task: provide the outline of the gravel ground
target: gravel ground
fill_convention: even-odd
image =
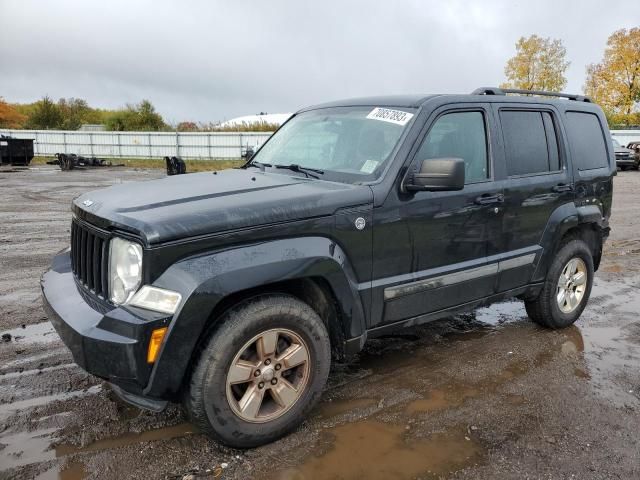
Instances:
[[[335,365],[321,404],[299,430],[286,438],[258,449],[239,451],[226,448],[198,433],[175,406],[160,414],[139,411],[117,400],[107,385],[78,368],[48,322],[40,304],[39,279],[54,253],[68,246],[71,199],[82,192],[112,184],[161,177],[162,171],[110,170],[64,172],[44,167],[18,172],[0,172],[0,331],[8,341],[0,341],[0,479],[160,478],[299,479],[338,478],[458,478],[462,479],[531,478],[627,479],[640,477],[640,451],[637,427],[640,420],[640,272],[639,172],[622,172],[615,179],[613,228],[587,309],[574,327],[560,331],[545,330],[528,321],[521,302],[508,302],[369,342],[364,352],[348,364]]]

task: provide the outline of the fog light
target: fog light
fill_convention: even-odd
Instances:
[[[167,331],[167,327],[157,329],[153,330],[150,341],[149,342],[147,360],[148,363],[154,363],[156,359],[163,341],[165,335]]]
[[[137,307],[169,314],[174,314],[181,300],[181,296],[179,293],[151,286],[145,285],[137,292],[129,302],[129,304]]]

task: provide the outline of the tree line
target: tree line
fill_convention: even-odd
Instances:
[[[84,124],[103,124],[108,131],[162,131],[167,130],[190,131],[274,131],[278,125],[262,122],[257,122],[225,127],[212,123],[181,122],[174,126],[166,123],[149,100],[114,110],[91,108],[85,100],[76,98],[62,99],[56,102],[46,96],[40,100],[30,104],[9,104],[0,97],[0,127],[7,128],[75,130]],[[583,92],[590,97],[603,108],[611,127],[640,125],[640,27],[618,30],[609,36],[601,61],[587,66]],[[560,39],[544,38],[534,34],[528,37],[522,37],[515,44],[516,54],[507,61],[504,71],[506,81],[500,87],[533,90],[562,91],[567,85],[566,72],[570,64],[565,47]]]
[[[247,122],[237,125],[222,126],[214,123],[181,122],[176,125],[169,125],[158,112],[149,100],[143,100],[136,104],[130,104],[121,109],[111,110],[91,108],[85,100],[76,98],[61,98],[55,103],[50,97],[46,96],[32,104],[9,104],[0,97],[0,127],[13,129],[56,130],[78,130],[82,125],[89,124],[103,125],[107,131],[259,131],[274,131],[278,125],[265,122]]]

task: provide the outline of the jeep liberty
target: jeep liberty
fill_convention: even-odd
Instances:
[[[530,319],[548,328],[563,328],[573,324],[585,309],[609,230],[615,162],[614,150],[602,109],[580,95],[481,88],[468,95],[393,96],[344,100],[306,108],[293,115],[240,169],[182,175],[133,184],[122,184],[82,195],[73,201],[70,247],[56,256],[41,281],[44,303],[51,321],[81,368],[110,382],[123,399],[142,408],[160,411],[170,402],[182,402],[191,421],[210,436],[234,447],[247,448],[273,441],[297,427],[320,398],[331,364],[361,350],[367,339],[513,297],[523,300]]]

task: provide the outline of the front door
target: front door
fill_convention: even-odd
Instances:
[[[495,127],[491,109],[483,104],[470,104],[454,108],[444,108],[434,113],[434,119],[428,123],[410,164],[431,158],[456,157],[465,159],[465,187],[462,191],[440,192],[415,192],[403,195],[398,186],[387,198],[382,206],[374,210],[373,253],[372,327],[435,312],[493,294],[498,267],[487,263],[488,244],[500,238],[503,194],[501,184],[494,182],[492,152],[495,148],[489,133]]]

